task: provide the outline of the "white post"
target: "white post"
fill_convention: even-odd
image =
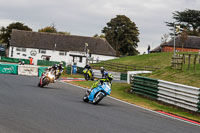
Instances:
[[[175,40],[176,36],[175,29],[175,22],[174,25],[174,57],[175,55]]]
[[[84,65],[87,65],[88,60],[87,51],[88,43],[85,43],[85,52],[86,60],[86,64]]]

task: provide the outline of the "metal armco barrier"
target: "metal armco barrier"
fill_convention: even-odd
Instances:
[[[171,82],[161,80],[157,80],[159,81],[158,88],[159,89],[158,94],[159,97],[158,100],[175,105],[180,107],[194,111],[198,111],[198,108],[200,89],[195,87],[189,86],[184,85]]]
[[[160,101],[170,104],[187,109],[192,111],[199,112],[200,112],[200,89],[196,87],[189,86],[175,83],[161,80],[154,79],[138,76],[133,76],[131,79],[133,93],[134,92],[138,94],[146,96]]]
[[[158,98],[158,81],[154,79],[144,77],[138,76],[134,76],[132,83],[133,83],[132,88],[133,91],[138,94],[146,96],[151,98],[156,99]]]
[[[120,72],[116,72],[108,71],[108,73],[112,74],[114,78],[114,80],[120,80],[121,76],[120,78],[121,73]],[[94,75],[94,77],[98,78],[102,78],[102,74],[101,74],[100,70],[97,70],[93,69]]]

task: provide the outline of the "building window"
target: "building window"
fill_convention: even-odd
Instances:
[[[16,48],[16,51],[19,51],[26,52],[26,48]]]
[[[16,48],[16,51],[21,51],[21,48]]]
[[[61,51],[60,50],[59,55],[64,56],[66,55],[66,52]]]
[[[79,62],[82,63],[82,57],[79,57]]]
[[[20,53],[17,53],[17,55],[20,55]]]
[[[11,57],[13,57],[13,48],[12,46],[11,53]]]
[[[39,49],[39,53],[44,54],[46,54],[46,50]]]
[[[26,57],[26,54],[24,54],[22,55]]]
[[[26,48],[22,48],[22,52],[26,52]]]

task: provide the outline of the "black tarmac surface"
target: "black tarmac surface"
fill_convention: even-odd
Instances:
[[[0,133],[200,133],[200,126],[193,125],[180,121],[165,117],[158,114],[123,103],[107,97],[102,100],[99,105],[94,105],[81,101],[85,91],[83,89],[62,83],[58,83],[52,84],[45,88],[40,88],[36,86],[40,78],[34,77],[11,75],[0,75]]]

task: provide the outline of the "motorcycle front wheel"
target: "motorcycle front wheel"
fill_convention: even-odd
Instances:
[[[93,105],[94,103],[95,105],[99,103],[104,97],[105,96],[102,92],[98,92],[95,97],[93,101]]]
[[[89,79],[89,75],[87,74],[85,74],[85,80],[88,81]]]

